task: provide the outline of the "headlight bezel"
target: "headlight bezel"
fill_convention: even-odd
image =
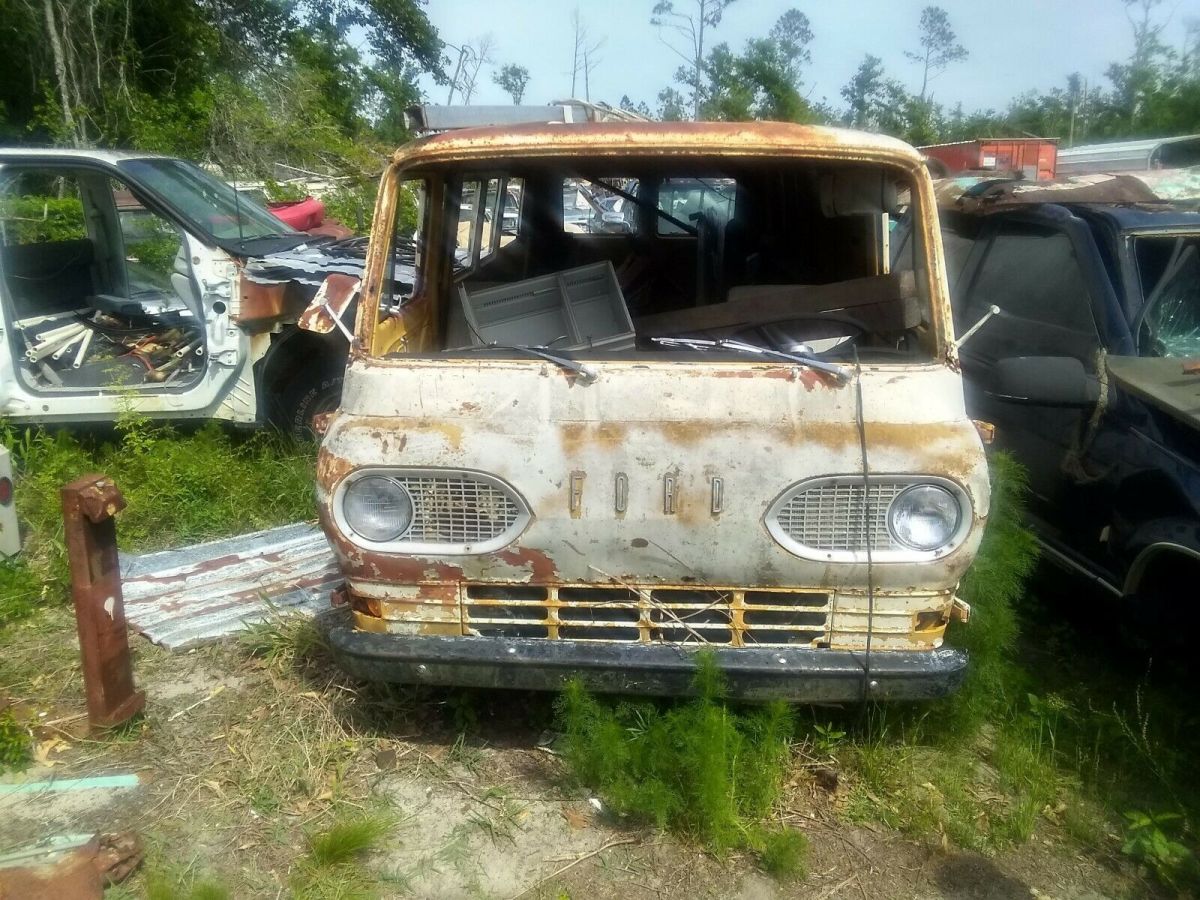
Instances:
[[[511,545],[526,531],[534,517],[528,502],[511,484],[490,473],[462,468],[383,466],[365,466],[349,472],[332,489],[329,500],[329,513],[337,530],[350,542],[367,550],[417,556],[455,556],[491,553]],[[466,542],[424,541],[416,528],[422,507],[408,482],[421,479],[444,479],[476,482],[502,494],[515,510],[515,516],[504,530],[493,536]],[[345,513],[346,492],[357,482],[370,477],[380,477],[393,480],[408,493],[413,505],[413,515],[408,527],[397,536],[386,541],[373,541],[357,532],[350,524]]]
[[[893,496],[872,506],[873,518],[880,516],[875,525],[876,540],[871,549],[870,558],[872,563],[902,563],[925,562],[942,559],[959,549],[967,540],[972,530],[974,515],[973,505],[965,488],[956,481],[937,475],[874,473],[867,477],[867,482],[873,489],[886,488],[894,490]],[[957,502],[959,513],[957,524],[948,543],[931,550],[922,550],[905,545],[894,536],[891,529],[891,505],[906,491],[921,485],[930,485],[945,489]],[[763,516],[763,525],[776,543],[788,552],[800,558],[825,563],[866,563],[868,556],[865,546],[861,544],[851,549],[810,546],[793,537],[780,520],[780,515],[792,500],[808,491],[821,488],[854,489],[863,485],[863,474],[844,474],[814,477],[793,483],[782,491],[769,505]],[[879,546],[880,534],[887,535],[889,546]]]

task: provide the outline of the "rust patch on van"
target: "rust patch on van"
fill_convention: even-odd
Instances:
[[[560,427],[560,439],[565,452],[574,453],[586,446],[596,445],[613,450],[627,441],[628,429],[627,424],[616,422],[565,422]]]
[[[558,572],[556,564],[547,554],[542,551],[531,548],[509,548],[493,554],[498,558],[518,567],[527,567],[531,573],[531,581],[539,583],[552,582],[558,578]]]

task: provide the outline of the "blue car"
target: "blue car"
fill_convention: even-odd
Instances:
[[[941,208],[944,247],[958,336],[982,323],[959,347],[969,414],[995,426],[995,445],[1011,452],[1029,471],[1031,520],[1046,557],[1133,605],[1122,616],[1158,633],[1198,622],[1196,585],[1200,583],[1200,204],[1165,201],[1137,180],[1124,175],[1093,184],[1038,185],[998,181],[976,184]],[[892,236],[894,268],[902,268],[911,235],[902,225]]]

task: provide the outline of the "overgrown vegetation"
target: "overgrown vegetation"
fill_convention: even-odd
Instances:
[[[31,761],[31,743],[29,730],[16,721],[11,709],[0,707],[0,774],[10,771],[20,771]]]
[[[576,680],[565,688],[559,708],[564,737],[564,753],[575,778],[598,793],[618,815],[680,833],[719,853],[742,849],[755,851],[766,869],[781,875],[803,875],[806,844],[802,833],[766,828],[764,822],[777,798],[790,758],[788,742],[792,728],[791,710],[782,702],[742,712],[727,705],[724,679],[712,655],[701,653],[697,658],[694,701],[676,704],[628,701],[614,703],[594,697]]]
[[[0,427],[0,441],[12,449],[17,470],[16,503],[23,530],[23,551],[20,560],[0,565],[0,625],[29,612],[38,602],[64,602],[70,580],[63,538],[60,487],[84,474],[99,472],[114,478],[128,505],[118,516],[118,540],[123,551],[145,551],[225,536],[312,517],[313,449],[275,434],[232,435],[214,423],[186,433],[172,427],[152,424],[139,415],[125,414],[111,437],[84,436],[33,428]]]

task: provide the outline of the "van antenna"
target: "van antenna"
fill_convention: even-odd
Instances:
[[[232,185],[235,195],[235,215],[237,222],[239,242],[239,250],[244,253],[244,238],[242,218],[240,210],[240,191],[235,181]]]
[[[867,565],[867,591],[868,611],[865,656],[863,670],[862,689],[863,701],[868,700],[873,690],[873,683],[871,679],[871,662],[874,604],[873,551],[872,521],[870,495],[870,472],[868,460],[862,385],[862,371],[858,353],[857,342],[854,347],[856,419],[860,448],[863,490],[863,531]]]

